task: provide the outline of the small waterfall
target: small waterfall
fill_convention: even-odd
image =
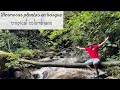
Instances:
[[[57,70],[59,68],[55,67],[44,67],[40,69],[37,69],[31,72],[33,75],[36,74],[38,75],[37,79],[46,79],[46,78],[48,74],[53,72]]]
[[[84,69],[82,68],[83,69],[79,68],[70,68],[54,67],[43,67],[39,69],[35,69],[30,71],[31,73],[35,78],[36,79],[95,79],[96,77],[96,75],[94,74],[96,71],[94,68],[92,72],[89,70],[85,68]],[[88,59],[88,55],[84,54],[84,57],[82,54],[78,54],[82,56],[78,56],[78,55],[74,57],[70,57],[74,55],[74,53],[71,53],[69,57],[65,57],[65,56],[61,58],[60,56],[55,56],[51,59],[48,57],[43,59],[37,60],[39,61],[46,62],[50,62],[61,63],[59,62],[66,63],[72,63],[83,62]],[[99,70],[101,74],[103,73],[104,75],[104,71],[100,70]],[[65,51],[64,50],[63,54],[67,53]]]

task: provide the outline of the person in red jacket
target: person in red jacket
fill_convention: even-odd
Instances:
[[[76,48],[80,49],[81,50],[86,50],[88,53],[90,57],[91,58],[84,63],[87,68],[92,71],[92,68],[89,66],[93,64],[95,69],[96,69],[96,74],[99,75],[98,67],[97,67],[100,61],[100,57],[98,53],[99,47],[105,43],[108,39],[110,37],[105,38],[105,39],[102,43],[95,45],[92,44],[92,42],[88,42],[88,47],[84,48],[82,48],[78,46]]]

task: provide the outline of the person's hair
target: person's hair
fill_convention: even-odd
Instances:
[[[90,41],[87,42],[87,47],[89,47],[88,43],[91,43],[92,45],[94,44]]]
[[[90,41],[89,40],[87,44],[90,43],[94,44]]]
[[[89,40],[87,41],[92,43],[94,41],[91,40]]]
[[[89,41],[88,40],[88,44],[90,42],[91,43],[93,42]]]

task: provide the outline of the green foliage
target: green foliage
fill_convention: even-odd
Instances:
[[[45,56],[43,52],[43,51],[38,50],[34,49],[33,52],[33,57],[34,55],[33,59],[38,59],[46,57]]]
[[[10,67],[18,68],[20,65],[18,61],[16,60],[18,60],[20,55],[18,54],[9,53],[5,52],[0,52],[0,65],[3,70],[8,69]]]
[[[29,60],[33,59],[31,60],[34,60],[47,57],[48,55],[45,54],[44,51],[41,51],[36,49],[32,50],[33,49],[29,49],[19,48],[21,49],[17,49],[15,53],[18,54],[20,54],[20,58],[24,58]]]
[[[29,49],[25,49],[22,48],[18,49],[15,53],[22,55],[20,56],[27,59],[32,59],[34,57],[33,52],[34,54],[33,50]]]
[[[18,43],[18,40],[16,35],[12,33],[11,33],[7,30],[0,30],[0,49],[4,51],[10,51],[10,49],[14,50],[16,47]]]
[[[119,61],[120,59],[120,49],[118,53],[117,54],[117,55],[108,56],[106,59],[106,60],[111,61],[109,60],[114,61]]]
[[[18,61],[10,61],[9,63],[5,63],[5,65],[7,68],[6,69],[13,67],[14,68],[18,68],[22,67],[21,63],[20,65]]]
[[[88,41],[92,41],[94,45],[95,44],[101,43],[104,39],[104,38],[108,36],[110,37],[108,41],[102,46],[101,45],[100,51],[99,51],[102,56],[103,60],[104,60],[108,57],[106,56],[110,56],[110,59],[112,55],[118,56],[117,53],[117,52],[120,48],[120,12],[118,11],[65,11],[64,14],[64,29],[60,30],[17,30],[0,30],[0,49],[6,51],[15,51],[19,48],[23,48],[24,49],[28,48],[30,49],[49,50],[50,48],[57,49],[62,50],[60,49],[65,49],[70,48],[73,50],[75,50],[76,45],[80,45],[82,47],[86,47]],[[24,51],[27,53],[29,53],[31,59],[34,55],[32,53]],[[114,50],[116,47],[116,51],[115,52],[111,51]],[[37,55],[35,56],[36,58],[37,56]]]
[[[111,73],[112,75],[110,76],[115,77],[119,79],[120,79],[120,70],[117,66],[116,68],[114,67],[109,68],[111,67],[107,68],[106,67],[105,71]]]
[[[44,42],[46,43],[46,46],[56,48],[62,48],[60,49],[72,47],[72,49],[74,49],[76,45],[80,45],[82,47],[86,47],[88,41],[92,41],[94,45],[102,42],[103,41],[105,37],[109,36],[110,37],[108,41],[100,48],[100,54],[101,54],[103,59],[105,60],[107,55],[110,53],[111,53],[114,55],[116,55],[116,52],[112,52],[109,48],[115,49],[113,48],[115,47],[119,48],[116,51],[120,49],[120,25],[119,27],[120,21],[120,12],[112,11],[65,11],[64,14],[64,29],[62,30],[54,30],[48,31],[43,30],[42,32],[46,32],[44,35],[46,36],[48,41]]]

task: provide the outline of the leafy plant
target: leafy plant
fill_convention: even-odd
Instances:
[[[120,49],[117,55],[116,55],[109,56],[105,59],[110,60],[116,61],[114,60],[119,61],[120,59]]]
[[[20,55],[19,54],[15,54],[6,52],[0,52],[0,65],[3,70],[7,69],[11,67],[15,67],[13,68],[18,67],[19,67],[20,64],[19,63],[17,60],[18,60]]]
[[[21,48],[19,49],[14,53],[20,54],[22,58],[23,57],[27,59],[32,59],[34,57],[33,52],[34,54],[33,50],[29,49],[25,49]]]

